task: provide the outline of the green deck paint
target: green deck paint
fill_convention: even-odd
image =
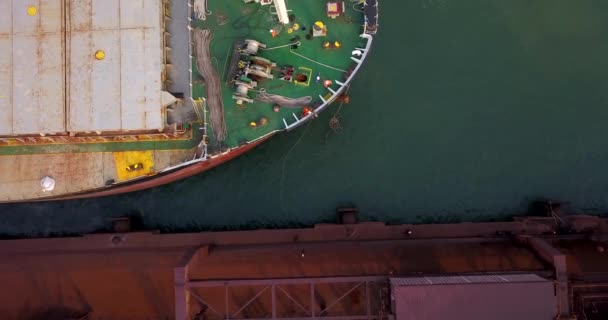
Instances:
[[[255,102],[239,108],[231,97],[235,89],[228,86],[225,76],[234,42],[238,40],[253,39],[266,44],[267,49],[293,43],[292,39],[299,36],[301,44],[296,50],[287,47],[270,50],[259,50],[258,55],[277,63],[278,67],[289,65],[313,69],[313,78],[319,73],[322,79],[326,79],[344,81],[344,73],[312,62],[292,53],[292,52],[341,70],[347,70],[355,63],[350,59],[352,50],[358,47],[364,47],[365,41],[358,36],[362,33],[362,13],[349,9],[346,14],[334,19],[327,18],[325,11],[325,2],[317,0],[317,5],[313,5],[309,2],[292,1],[287,3],[296,15],[295,21],[300,25],[300,29],[290,34],[287,31],[288,26],[280,27],[270,12],[270,6],[260,6],[256,4],[243,5],[242,1],[209,1],[209,10],[213,13],[204,21],[197,21],[194,26],[211,29],[215,35],[211,43],[211,53],[224,83],[223,90],[224,109],[228,135],[223,145],[234,148],[244,141],[251,141],[273,131],[284,129],[283,117],[289,123],[294,122],[293,114],[300,118],[302,113],[301,108],[283,108],[277,113],[273,112],[271,104]],[[325,96],[329,91],[324,88],[322,81],[317,82],[312,79],[309,86],[305,87],[276,78],[258,82],[258,90],[265,87],[267,92],[293,98],[312,96],[313,102],[320,102],[319,95]],[[317,37],[307,40],[306,36],[315,21],[321,21],[328,26],[328,37]],[[342,43],[342,47],[337,49],[322,49],[323,42],[337,40]],[[270,120],[266,126],[253,129],[248,124],[261,118],[265,117]],[[197,98],[204,95],[204,86],[196,83],[193,96]],[[277,37],[273,38],[270,29],[283,29]],[[193,78],[201,78],[196,71]],[[255,97],[255,92],[249,92],[250,97]],[[193,71],[197,70],[193,60]]]

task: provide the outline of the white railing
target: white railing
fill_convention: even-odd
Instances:
[[[336,91],[329,87],[328,90],[332,95],[326,99],[323,96],[319,95],[319,97],[323,103],[309,114],[299,119],[294,113],[295,122],[288,123],[288,122],[284,117],[283,122],[285,126],[284,130],[289,131],[298,127],[302,124],[311,119],[314,115],[319,113],[331,104],[337,97],[343,93],[354,78],[354,77],[361,67],[367,56],[370,51],[373,40],[373,36],[369,34],[364,33],[359,36],[367,40],[366,47],[364,48],[357,48],[358,51],[362,52],[362,56],[360,58],[350,57],[357,64],[354,70],[344,82],[336,80],[334,82],[340,86]]]
[[[194,58],[193,53],[193,46],[192,35],[193,31],[192,26],[192,18],[194,13],[193,0],[188,0],[188,45],[189,65],[188,69],[189,73],[189,96],[193,105],[193,109],[197,107],[194,105],[193,90],[193,74],[192,63]],[[205,141],[205,137],[207,136],[207,126],[206,103],[204,103],[201,111],[202,113],[202,124],[203,136],[198,146],[202,151],[199,157],[197,159],[196,152],[193,156],[193,160],[185,163],[187,164],[192,161],[196,162],[204,160],[208,157],[207,153],[208,153],[207,145]],[[174,167],[167,168],[158,172],[162,172],[175,169],[176,167],[180,167],[183,165],[181,164]],[[207,9],[206,4],[204,9],[206,14]]]
[[[312,119],[314,115],[319,113],[329,106],[337,97],[343,93],[350,84],[366,59],[370,51],[374,36],[364,33],[359,36],[367,40],[365,48],[355,48],[362,53],[361,58],[350,57],[357,65],[347,79],[343,82],[335,79],[335,83],[340,86],[337,90],[327,87],[332,96],[327,99],[320,95],[319,97],[323,103],[309,114],[300,119],[295,113],[291,113],[295,121],[290,123],[283,117],[283,121],[285,128],[281,130],[275,130],[248,142],[253,143],[266,138],[280,131],[289,131],[294,129],[306,122]],[[207,155],[206,144],[205,151],[201,158],[197,158],[161,170],[156,173],[161,173],[171,171],[213,158],[231,151],[235,149],[232,148],[220,154],[211,155]],[[192,31],[191,27],[192,15],[192,5],[189,1],[189,46],[188,50],[191,62],[193,58],[192,53]],[[192,77],[192,65],[189,69],[190,83],[190,98],[193,95],[192,90],[193,86]],[[203,133],[206,135],[206,125]]]

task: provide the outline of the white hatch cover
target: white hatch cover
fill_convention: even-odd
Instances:
[[[0,135],[10,135],[94,131],[152,130],[163,128],[164,121],[161,105],[163,50],[162,42],[163,18],[160,0],[0,0],[0,98]]]

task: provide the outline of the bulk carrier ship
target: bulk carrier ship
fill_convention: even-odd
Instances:
[[[51,200],[104,196],[140,190],[168,183],[203,172],[249,151],[279,132],[291,130],[314,118],[331,103],[347,101],[346,91],[368,55],[378,27],[378,0],[195,0],[191,1],[163,0],[0,0],[0,202]]]

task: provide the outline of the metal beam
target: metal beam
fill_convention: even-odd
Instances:
[[[559,311],[562,316],[570,316],[570,309],[568,275],[566,260],[566,256],[552,245],[547,239],[518,235],[518,240],[528,244],[536,253],[539,256],[554,267],[556,279],[556,287]]]
[[[343,299],[349,294],[356,289],[361,286],[364,282],[360,282],[354,286],[341,296],[335,300],[329,305],[319,312],[319,315],[323,314],[322,313],[327,311],[327,310],[335,305]]]
[[[175,320],[186,320],[189,318],[188,301],[188,296],[185,286],[187,282],[186,278],[187,268],[185,267],[178,267],[174,269],[174,292],[175,314]]]
[[[286,291],[284,289],[277,285],[276,287],[283,292],[284,295],[289,299],[297,306],[302,310],[308,314],[312,315],[311,313],[297,301]]]
[[[215,309],[214,309],[212,305],[211,305],[207,302],[201,297],[197,294],[191,291],[188,291],[189,294],[202,304],[204,305],[210,310],[216,314],[220,316],[225,316],[219,312]]]
[[[266,291],[265,290],[270,286],[268,285],[263,288],[248,301],[236,312],[231,316],[231,318],[235,318],[237,315],[262,294]]]
[[[191,288],[199,287],[248,286],[264,286],[273,284],[278,285],[287,285],[304,284],[335,283],[364,282],[376,282],[389,280],[387,276],[362,276],[358,277],[326,277],[304,278],[285,278],[263,279],[252,279],[230,280],[191,280],[186,283],[186,287]]]
[[[384,282],[388,280],[388,276],[355,276],[353,277],[325,277],[303,278],[248,279],[234,280],[220,280],[190,281],[185,283],[184,289],[200,302],[207,306],[215,313],[226,319],[234,318],[263,293],[269,286],[271,289],[271,299],[272,317],[263,319],[284,320],[302,320],[306,319],[327,320],[368,320],[381,319],[382,317],[371,314],[371,296],[369,290],[369,284],[372,282]],[[349,294],[361,286],[365,283],[366,309],[366,314],[353,316],[320,316],[343,299]],[[315,288],[315,284],[338,284],[353,283],[356,284],[340,297],[335,300],[322,310],[317,313],[317,306]],[[257,294],[243,305],[238,311],[233,314],[230,313],[229,287],[264,286]],[[225,307],[224,314],[220,315],[217,311],[198,295],[195,295],[191,289],[196,288],[212,288],[210,287],[224,288],[224,299]],[[279,317],[277,313],[277,304],[276,289],[280,290],[290,301],[308,315],[304,317]],[[310,311],[305,307],[286,291],[280,285],[308,285],[310,289]]]
[[[224,319],[228,319],[229,313],[229,302],[228,285],[224,286],[225,290],[225,312]]]
[[[370,319],[371,317],[371,302],[370,293],[369,282],[365,282],[365,288],[366,306],[366,311],[367,319]]]
[[[271,297],[272,315],[272,319],[276,319],[277,318],[276,313],[276,285],[272,284],[274,285],[271,285]]]
[[[315,304],[316,306],[315,296],[314,283],[310,283],[310,294],[311,302],[310,300],[311,316],[314,320],[315,318]]]

